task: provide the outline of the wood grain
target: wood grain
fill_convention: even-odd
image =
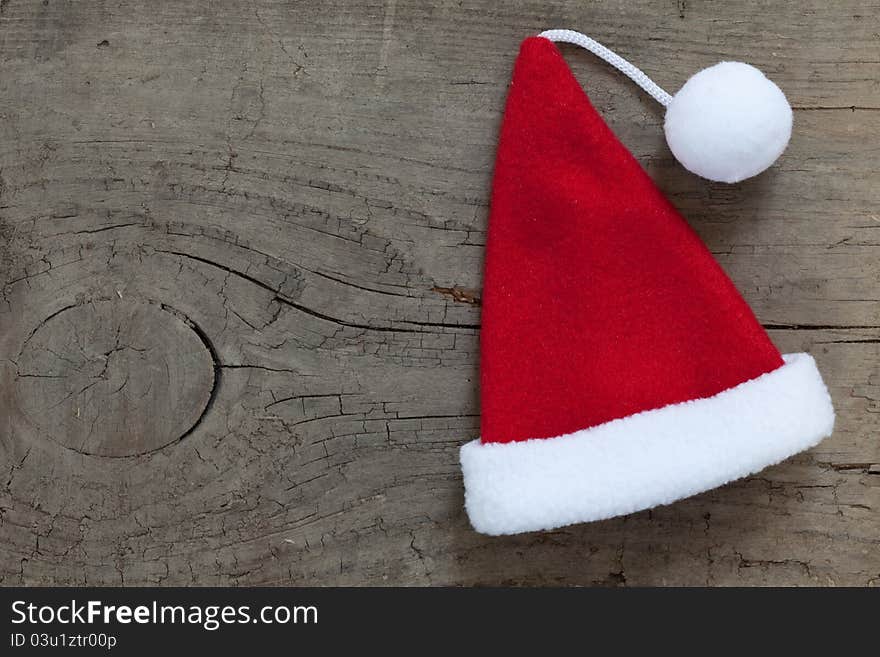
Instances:
[[[118,292],[118,299],[72,305],[50,315],[26,340],[16,359],[15,384],[18,408],[34,428],[69,449],[96,456],[113,457],[136,456],[160,449],[187,436],[203,415],[215,387],[214,365],[209,344],[192,329],[192,325],[167,306],[151,303],[131,303]]]
[[[98,3],[55,0],[0,1],[0,510],[0,584],[145,584],[880,585],[880,194],[875,180],[880,164],[880,18],[876,2],[653,2],[314,2],[206,0]],[[626,80],[583,52],[564,48],[566,58],[611,126],[707,242],[783,351],[808,350],[819,360],[839,412],[836,433],[818,447],[761,474],[668,507],[555,532],[491,539],[472,533],[464,517],[457,449],[478,431],[477,371],[482,259],[494,149],[510,72],[520,39],[548,26],[580,28],[632,60],[670,91],[702,67],[729,57],[757,64],[783,88],[795,109],[794,141],[775,168],[735,187],[711,184],[683,172],[663,144],[661,112]]]

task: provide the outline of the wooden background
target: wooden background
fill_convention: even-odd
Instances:
[[[880,583],[880,83],[880,6],[875,2],[494,2],[309,2],[0,0],[0,581],[4,584],[368,584],[543,585],[764,584],[867,585]],[[811,451],[745,480],[667,507],[614,520],[518,537],[486,538],[471,531],[464,516],[457,448],[477,435],[481,268],[495,143],[510,73],[521,38],[548,27],[580,28],[634,61],[671,92],[698,69],[726,58],[749,60],[782,86],[795,110],[794,141],[775,168],[736,187],[711,184],[682,171],[663,144],[661,110],[629,82],[583,51],[564,47],[568,62],[612,127],[704,238],[783,351],[809,350],[821,365],[839,413],[835,435]]]

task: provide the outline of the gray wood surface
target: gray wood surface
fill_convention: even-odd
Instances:
[[[309,2],[0,0],[0,584],[505,584],[520,585],[779,584],[880,585],[880,146],[880,7],[871,2],[489,2]],[[661,111],[632,84],[584,52],[565,48],[566,58],[609,123],[707,242],[783,351],[809,350],[821,365],[840,416],[834,436],[809,452],[745,480],[676,504],[620,519],[518,537],[488,538],[472,533],[465,519],[457,449],[477,434],[481,267],[495,143],[510,72],[521,38],[548,27],[580,28],[631,59],[671,92],[698,69],[724,59],[743,59],[760,67],[784,89],[796,111],[793,142],[776,167],[736,187],[710,184],[681,170],[663,143]]]

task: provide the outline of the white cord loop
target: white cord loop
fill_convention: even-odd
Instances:
[[[642,71],[629,62],[595,40],[581,33],[572,30],[562,29],[553,29],[545,31],[538,35],[555,42],[564,42],[579,46],[591,52],[616,68],[636,83],[646,92],[666,108],[671,101],[673,97],[655,83]]]

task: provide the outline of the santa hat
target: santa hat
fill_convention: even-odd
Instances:
[[[761,470],[815,444],[833,431],[834,415],[830,397],[812,357],[805,353],[781,355],[710,252],[595,111],[553,42],[540,36],[524,40],[513,74],[497,153],[486,253],[481,342],[481,437],[461,448],[467,512],[474,529],[485,534],[510,534],[603,519],[666,504]]]

